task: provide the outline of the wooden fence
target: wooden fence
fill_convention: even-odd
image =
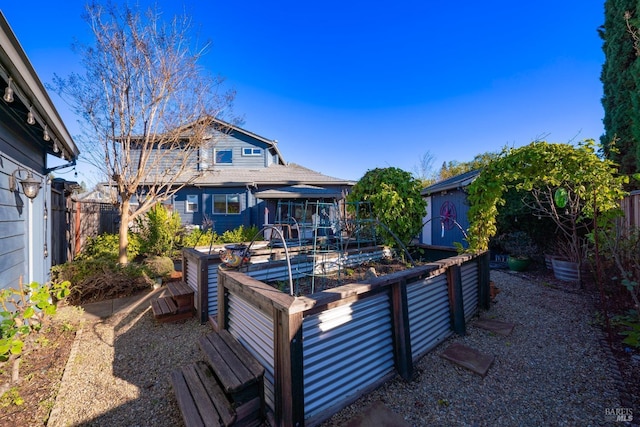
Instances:
[[[640,227],[640,191],[633,191],[626,197],[622,200],[621,205],[622,210],[624,214],[622,221],[623,229],[628,230],[634,228]]]
[[[453,333],[464,334],[467,321],[479,311],[489,307],[489,253],[458,255],[422,266],[376,278],[363,283],[349,284],[302,297],[294,297],[240,271],[216,267],[217,328],[228,329],[265,367],[265,400],[279,425],[317,425],[359,397],[396,375],[410,379],[416,361]],[[215,256],[193,252],[186,254],[186,274],[197,276],[199,299],[204,300],[203,293],[210,293],[209,272]]]

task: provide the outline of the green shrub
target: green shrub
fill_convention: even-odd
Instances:
[[[146,215],[138,220],[138,225],[140,229],[140,233],[141,245],[140,249],[143,254],[148,255],[171,256],[174,249],[178,241],[178,237],[181,227],[181,218],[177,212],[171,212],[163,205],[158,203],[147,212]]]
[[[24,345],[24,337],[34,332],[40,331],[48,317],[56,314],[56,301],[63,300],[68,296],[70,283],[64,281],[51,284],[42,284],[34,282],[25,287],[20,281],[18,289],[11,288],[0,291],[0,331],[0,361],[7,361],[12,355],[16,356],[22,353]]]
[[[208,246],[220,242],[220,236],[218,236],[216,232],[211,229],[204,231],[200,228],[196,228],[185,234],[183,236],[180,243],[182,247],[192,248],[199,246]]]
[[[256,225],[246,228],[242,225],[237,228],[233,230],[228,230],[223,233],[221,237],[221,243],[227,243],[250,242],[259,231],[259,228],[255,226]]]
[[[153,277],[157,277],[168,278],[174,270],[174,264],[173,260],[169,257],[163,256],[149,256],[144,261],[144,265],[149,273]]]
[[[82,251],[76,256],[75,260],[104,259],[109,259],[117,261],[119,253],[119,234],[113,234],[105,233],[95,237],[89,237]],[[141,241],[136,233],[129,233],[128,238],[129,242],[127,252],[129,259],[134,259],[140,252]]]

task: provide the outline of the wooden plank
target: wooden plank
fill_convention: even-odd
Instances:
[[[195,406],[202,421],[207,426],[218,426],[222,425],[219,415],[208,393],[196,371],[194,363],[182,368],[182,373],[187,384]]]
[[[256,377],[247,368],[237,354],[229,345],[232,340],[222,338],[222,333],[230,334],[225,330],[218,333],[209,334],[209,339],[224,360],[238,383],[229,384],[225,390],[231,393],[235,393],[243,389],[256,381]]]
[[[200,338],[199,343],[201,348],[207,357],[213,370],[220,381],[225,391],[236,390],[242,385],[218,350],[210,340],[209,337],[213,334],[209,334]]]
[[[200,378],[208,396],[209,396],[215,407],[217,414],[219,415],[223,425],[228,426],[234,423],[236,419],[236,413],[232,407],[231,404],[219,386],[214,377],[214,375],[210,368],[205,362],[200,361],[195,363],[195,370]]]
[[[222,338],[244,364],[246,368],[250,371],[253,377],[257,379],[264,375],[264,368],[252,354],[225,329],[219,332],[219,333]]]
[[[253,420],[260,420],[261,416],[260,415],[262,404],[260,397],[256,397],[236,408],[237,423],[244,426],[248,421]]]
[[[151,303],[153,313],[155,317],[159,317],[176,314],[177,310],[177,307],[171,298],[167,297],[162,297],[164,298],[159,298],[155,300]]]
[[[174,297],[193,295],[194,294],[194,290],[183,282],[170,282],[167,287],[171,295]]]
[[[186,381],[181,370],[176,370],[171,373],[171,380],[174,391],[184,422],[187,427],[205,427],[194,401]]]

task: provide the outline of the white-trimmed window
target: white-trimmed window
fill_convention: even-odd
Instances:
[[[188,212],[198,212],[199,208],[199,200],[198,195],[186,195],[186,202],[185,211]]]
[[[242,153],[243,156],[261,156],[262,154],[262,149],[260,148],[243,148]]]
[[[240,194],[214,194],[213,197],[213,214],[240,214]]]
[[[215,163],[218,164],[232,164],[233,162],[232,148],[227,148],[225,149],[215,149],[214,151],[214,155]]]

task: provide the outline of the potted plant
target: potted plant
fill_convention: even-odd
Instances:
[[[537,246],[529,234],[523,231],[516,231],[502,235],[497,239],[500,245],[509,255],[507,259],[507,263],[510,269],[514,271],[523,271],[527,269],[531,261],[531,258],[538,253],[538,248]]]

